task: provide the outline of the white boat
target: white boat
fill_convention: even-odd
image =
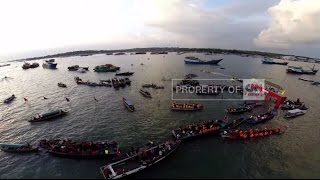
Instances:
[[[287,118],[292,118],[303,115],[307,112],[306,110],[296,109],[292,109],[294,110],[289,110],[285,113],[284,117]]]

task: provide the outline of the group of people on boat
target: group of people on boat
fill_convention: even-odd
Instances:
[[[90,141],[85,141],[80,143],[74,142],[70,140],[41,140],[40,143],[40,147],[41,147],[50,151],[55,152],[67,154],[93,154],[91,155],[103,154],[108,155],[110,150],[114,151],[112,152],[117,152],[118,150],[118,143],[113,141],[112,142],[102,143],[97,143]]]
[[[220,120],[207,120],[207,121],[196,123],[191,124],[186,127],[182,128],[179,128],[173,131],[177,139],[183,138],[183,137],[192,135],[201,134],[205,134],[209,132],[215,132],[221,129],[221,125],[219,121]]]
[[[202,105],[194,103],[190,104],[186,103],[177,103],[173,102],[172,104],[172,108],[177,109],[190,109],[190,110],[195,109],[199,109],[203,106]]]
[[[298,97],[296,101],[288,100],[284,101],[282,106],[281,107],[282,110],[288,110],[299,109],[304,110],[308,109],[303,102],[302,103]]]
[[[277,134],[281,133],[281,128],[267,128],[267,127],[263,129],[258,129],[240,130],[239,129],[232,131],[229,132],[225,131],[224,130],[223,135],[228,135],[226,136],[230,138],[241,139],[252,138],[263,137],[275,134]]]

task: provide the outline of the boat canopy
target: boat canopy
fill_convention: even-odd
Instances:
[[[62,111],[60,110],[61,109],[57,110],[45,113],[41,114],[41,116],[48,116],[60,113]]]
[[[288,110],[288,113],[292,113],[292,114],[300,112],[306,112],[303,110],[298,109],[294,109],[292,110]]]

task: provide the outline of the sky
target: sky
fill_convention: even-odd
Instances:
[[[17,59],[52,54],[76,50],[122,49],[140,47],[184,47],[207,48],[217,48],[253,50],[301,55],[320,58],[319,50],[320,46],[320,0],[192,0],[45,0],[2,0],[0,4],[0,61]]]

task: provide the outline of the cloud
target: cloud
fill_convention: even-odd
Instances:
[[[313,45],[320,43],[320,0],[283,0],[277,5],[269,8],[269,12],[272,18],[270,26],[262,30],[258,36],[254,39],[254,43],[259,47],[276,48],[291,48],[306,44]]]

